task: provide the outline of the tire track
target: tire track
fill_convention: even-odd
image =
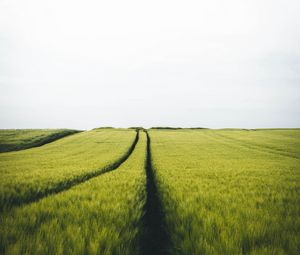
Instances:
[[[149,134],[145,130],[147,138],[147,147],[146,170],[146,190],[147,194],[146,201],[144,208],[145,213],[142,219],[143,229],[141,241],[141,255],[168,255],[169,239],[166,229],[165,220],[165,216],[162,208],[162,204],[159,197],[157,186],[155,179],[155,175],[153,171],[151,154],[150,139]]]
[[[134,140],[128,151],[119,159],[114,163],[96,171],[88,173],[84,175],[80,175],[76,177],[57,184],[55,187],[37,193],[32,196],[21,200],[19,199],[13,199],[15,200],[10,199],[4,206],[0,208],[0,212],[11,208],[16,206],[20,206],[31,203],[36,202],[44,198],[67,190],[71,188],[84,182],[108,172],[115,170],[128,159],[134,150],[139,139],[139,132],[140,131],[136,130],[136,135]]]

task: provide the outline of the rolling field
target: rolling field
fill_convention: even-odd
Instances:
[[[10,254],[106,254],[138,254],[138,244],[141,225],[142,210],[145,202],[145,184],[146,180],[145,169],[146,147],[146,137],[143,132],[135,149],[129,159],[116,170],[94,178],[57,195],[50,196],[38,202],[8,211],[1,216],[1,251]]]
[[[278,137],[275,131],[243,131],[185,130],[161,131],[151,130],[150,134],[152,147],[152,159],[160,194],[166,217],[166,224],[171,240],[170,249],[172,254],[299,254],[300,248],[300,189],[299,130],[293,131],[282,131]],[[283,154],[278,151],[283,150]]]
[[[48,194],[57,192],[84,180],[115,167],[118,162],[122,161],[132,146],[136,137],[136,132],[133,130],[103,129],[79,133],[40,147],[17,152],[0,153],[0,173],[1,177],[0,188],[0,208],[2,209],[13,204],[21,204],[26,202],[35,200]]]
[[[65,129],[18,129],[16,130],[9,129],[5,130],[0,130],[0,152],[4,152],[21,150],[30,148],[40,146],[45,144],[56,140],[66,136],[80,132],[80,131]]]
[[[300,248],[300,129],[243,130],[237,129],[212,130],[208,129],[155,129],[145,130],[123,129],[96,129],[91,131],[79,133],[36,148],[21,151],[0,153],[0,206],[0,254],[183,254],[299,254]]]

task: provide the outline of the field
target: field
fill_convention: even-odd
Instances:
[[[15,152],[4,152],[0,154],[0,203],[1,207],[0,224],[0,254],[264,254],[299,254],[300,248],[300,129],[264,129],[252,130],[230,129],[217,130],[203,129],[113,129],[103,128],[78,133],[39,147]],[[14,138],[16,146],[25,139],[16,137]]]
[[[4,152],[21,150],[33,147],[37,147],[56,140],[69,135],[80,132],[80,131],[65,129],[30,129],[14,130],[8,129],[6,130],[1,130],[0,135],[0,152]]]
[[[171,254],[299,254],[300,248],[300,160],[299,131],[273,130],[261,131],[221,130],[217,131],[209,130],[176,130],[174,131],[150,131],[152,147],[152,159],[161,198],[166,216],[166,225],[171,239]]]
[[[129,159],[115,171],[107,173],[75,186],[67,191],[46,198],[40,201],[8,212],[3,214],[1,222],[2,227],[1,234],[3,238],[1,243],[2,251],[5,249],[8,254],[21,254],[26,252],[40,254],[136,254],[138,246],[138,236],[141,224],[142,210],[145,198],[145,174],[146,142],[145,134],[141,134],[138,144]],[[17,226],[13,230],[10,226]]]
[[[137,133],[133,130],[104,130],[100,129],[87,132],[82,132],[39,147],[17,152],[0,153],[0,172],[1,176],[0,191],[0,208],[8,207],[13,204],[20,204],[35,200],[48,194],[57,192],[64,189],[69,186],[83,181],[99,174],[112,168],[122,160],[132,145]]]

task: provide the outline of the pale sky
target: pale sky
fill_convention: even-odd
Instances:
[[[175,1],[153,0],[121,1],[27,0],[0,0],[0,128],[53,128],[60,127],[86,129],[102,126],[126,127],[131,126],[168,126],[220,128],[225,127],[257,128],[262,127],[300,127],[300,0],[237,0]]]

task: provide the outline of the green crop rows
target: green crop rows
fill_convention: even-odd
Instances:
[[[145,198],[145,175],[146,139],[145,134],[141,134],[138,144],[129,159],[115,171],[107,173],[75,186],[69,190],[53,196],[48,197],[38,202],[10,211],[2,216],[1,223],[2,248],[9,254],[22,254],[32,250],[36,254],[136,254],[138,250],[138,236],[141,224],[142,210]],[[17,228],[10,228],[13,224]]]
[[[79,132],[80,131],[65,129],[39,129],[41,130],[36,129],[14,130],[8,129],[6,130],[1,130],[0,135],[0,152],[4,152],[20,150],[29,148],[34,147],[40,146],[66,136]]]
[[[135,130],[116,130],[95,130],[87,132],[82,132],[40,147],[18,152],[0,153],[0,172],[1,176],[0,191],[0,204],[1,208],[9,206],[11,204],[20,204],[33,198],[42,196],[53,191],[61,189],[73,182],[79,182],[85,179],[87,175],[93,175],[106,170],[112,166],[116,161],[120,160],[129,149],[136,135]]]
[[[208,129],[169,129],[165,128],[145,130],[103,128],[78,133],[39,147],[21,151],[0,153],[0,254],[179,254],[299,254],[300,248],[300,129],[243,130],[235,129],[212,130]],[[23,143],[23,138],[17,136],[13,139],[16,145]]]
[[[289,155],[300,157],[299,139],[300,131],[287,131],[280,133],[282,139],[274,139],[278,136],[272,131],[223,131],[203,130],[199,131],[184,130],[180,131],[151,131],[150,135],[152,139],[152,158],[157,180],[167,219],[167,227],[170,233],[172,254],[298,254],[300,247],[300,160],[293,157],[278,154],[278,150],[282,150]]]

